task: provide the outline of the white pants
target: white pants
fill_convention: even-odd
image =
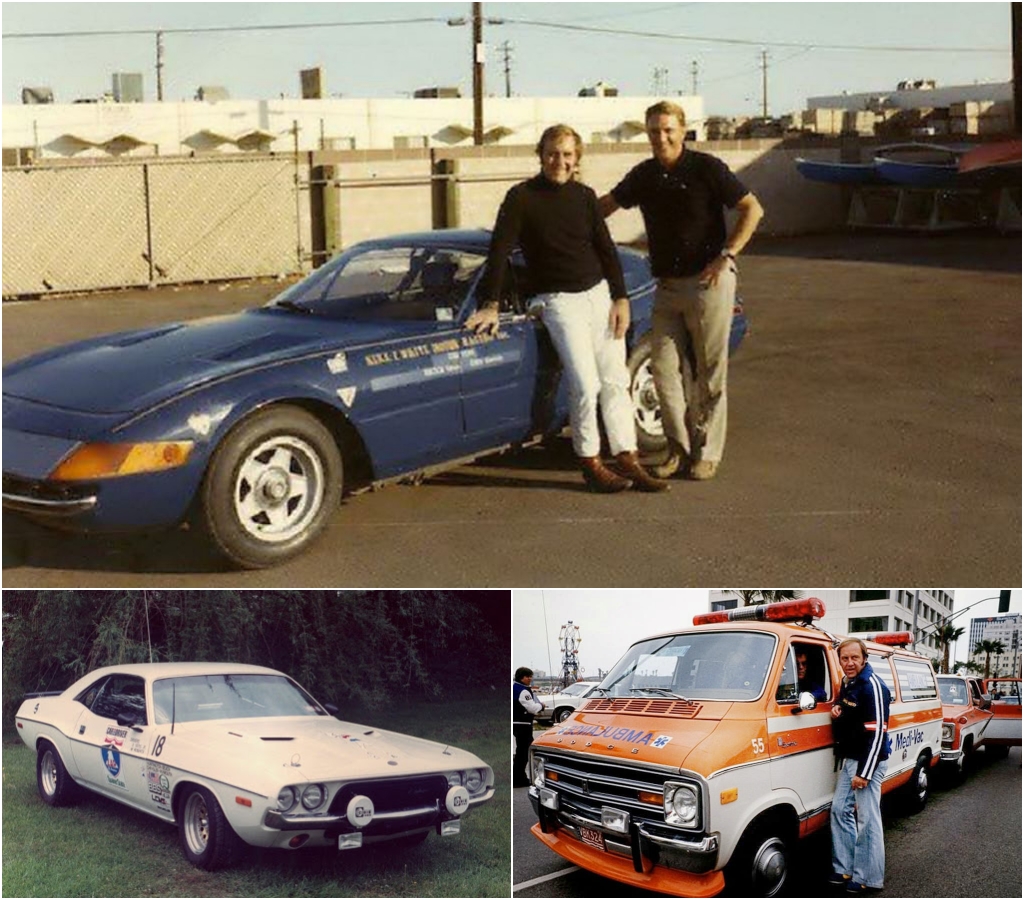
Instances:
[[[637,450],[624,338],[615,339],[608,324],[612,302],[607,283],[602,281],[588,291],[573,293],[563,292],[536,296],[531,303],[531,310],[538,309],[562,363],[568,382],[573,448],[578,457],[593,457],[600,455],[599,409],[601,414],[612,454]]]

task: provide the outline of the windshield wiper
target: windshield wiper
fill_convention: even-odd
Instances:
[[[290,299],[285,299],[273,303],[270,307],[275,308],[284,309],[305,314],[312,315],[313,311],[310,307],[302,305]]]
[[[629,689],[630,693],[637,692],[648,692],[666,696],[686,702],[690,702],[686,698],[665,688],[655,687],[634,687]]]

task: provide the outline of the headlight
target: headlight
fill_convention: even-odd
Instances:
[[[295,805],[296,799],[296,793],[293,787],[284,787],[279,793],[277,800],[278,806],[281,811],[286,812],[290,810]]]
[[[464,785],[471,794],[475,794],[481,789],[483,782],[483,777],[481,772],[476,769],[470,769],[465,774],[465,778]]]
[[[147,443],[93,443],[81,445],[59,464],[48,477],[55,480],[70,481],[115,477],[148,472],[154,472],[181,466],[186,463],[194,446],[191,440]]]
[[[539,756],[535,756],[532,761],[533,767],[533,776],[532,780],[534,786],[541,788],[545,786],[545,766],[544,759]]]
[[[699,806],[697,790],[691,785],[666,782],[664,789],[664,811],[666,823],[680,827],[691,829],[698,827],[699,821]]]
[[[302,792],[301,798],[302,806],[311,811],[319,807],[326,801],[327,795],[327,791],[324,785],[318,784],[311,784],[304,788]]]
[[[449,787],[453,787],[462,785],[462,772],[451,772],[447,774],[447,782]]]
[[[949,742],[953,740],[955,729],[953,724],[944,722],[942,726],[942,740]]]

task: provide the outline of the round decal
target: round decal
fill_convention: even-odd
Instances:
[[[450,788],[446,796],[446,807],[449,813],[453,815],[460,816],[468,810],[469,806],[469,794],[466,788],[462,786],[455,786]]]
[[[347,818],[349,822],[353,827],[361,829],[372,821],[374,814],[374,808],[373,801],[368,797],[364,795],[356,795],[349,801],[346,812]]]
[[[112,746],[106,744],[101,750],[103,761],[106,768],[111,775],[116,776],[119,774],[121,764],[119,751]]]

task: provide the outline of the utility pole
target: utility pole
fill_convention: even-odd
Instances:
[[[762,50],[762,119],[768,119],[768,98],[767,75],[767,50]]]
[[[158,102],[163,100],[163,85],[162,81],[163,57],[163,33],[160,31],[156,31],[156,72],[157,98]]]
[[[472,2],[473,76],[473,107],[474,123],[473,127],[474,145],[483,146],[483,103],[485,51],[483,41],[483,27],[482,6],[481,2]]]
[[[691,69],[692,79],[692,95],[695,96],[698,94],[698,64],[696,60],[693,60]]]
[[[665,95],[668,91],[668,78],[669,70],[665,67],[657,67],[653,70],[652,81],[655,95]]]
[[[500,45],[503,55],[503,68],[505,80],[505,94],[506,98],[511,98],[511,81],[510,77],[511,71],[511,44],[506,40]]]

